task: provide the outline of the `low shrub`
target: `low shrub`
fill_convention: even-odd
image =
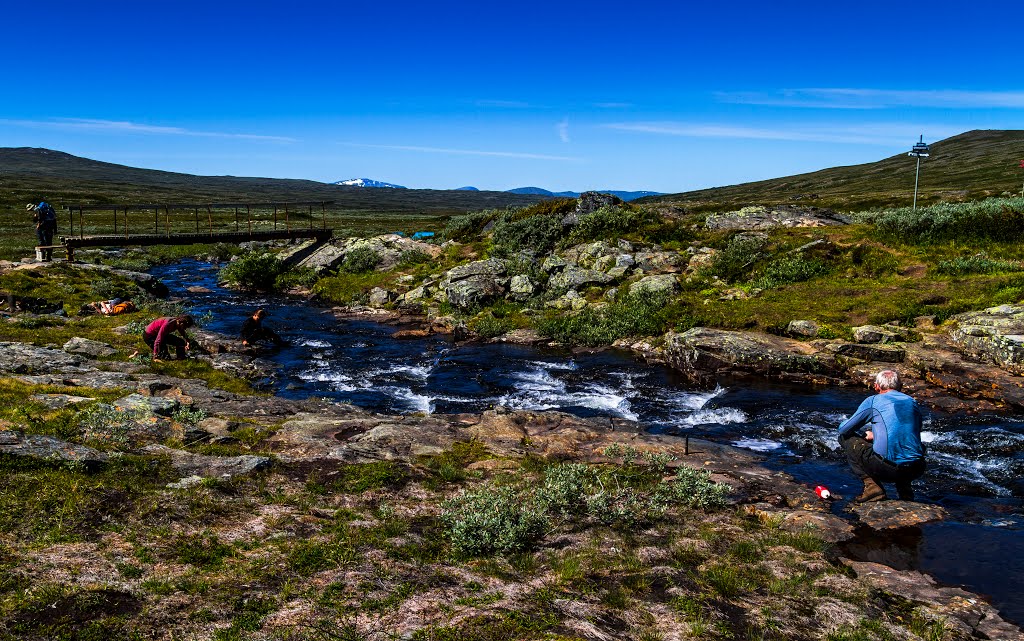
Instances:
[[[496,218],[501,212],[497,210],[489,210],[450,217],[441,235],[444,240],[453,240],[461,242],[471,239],[480,235],[486,225]]]
[[[226,265],[220,272],[220,280],[229,283],[246,290],[269,291],[274,290],[277,278],[286,271],[286,267],[274,254],[264,251],[254,251],[243,255],[237,260]]]
[[[341,267],[341,271],[349,273],[359,274],[373,271],[381,262],[381,256],[371,247],[367,245],[363,245],[350,250],[346,255]]]
[[[300,267],[289,270],[279,275],[275,281],[275,289],[281,291],[287,290],[297,287],[312,287],[319,280],[319,276],[315,270],[311,268]]]
[[[547,469],[543,483],[538,489],[537,494],[538,501],[543,505],[548,512],[562,516],[580,515],[587,511],[588,506],[586,499],[587,494],[597,481],[597,475],[591,467],[585,464],[577,463],[568,463],[553,466]]]
[[[527,218],[517,218],[514,213],[503,215],[497,219],[493,232],[491,254],[504,257],[515,255],[525,247],[539,254],[547,253],[554,249],[564,232],[564,228],[561,222],[561,216],[556,214],[543,214],[531,216]]]
[[[511,553],[527,549],[542,537],[549,527],[549,520],[544,510],[532,493],[510,486],[487,485],[476,490],[463,493],[445,502],[442,509],[441,519],[449,531],[452,544],[457,550],[470,555],[484,555],[494,553]]]
[[[414,249],[402,251],[399,256],[398,265],[401,267],[408,267],[425,263],[430,262],[432,259],[431,255],[419,250]]]
[[[513,317],[501,317],[494,315],[491,311],[487,311],[475,319],[471,324],[471,329],[482,338],[492,338],[503,335],[518,328],[519,325]]]
[[[634,336],[653,336],[665,333],[672,312],[666,307],[669,299],[665,294],[644,293],[640,294],[629,294],[601,309],[588,307],[575,314],[550,315],[538,321],[536,327],[540,334],[568,344],[592,346],[609,345],[620,338]]]
[[[881,233],[893,239],[914,244],[926,244],[947,240],[962,242],[974,239],[1009,241],[1020,239],[1024,234],[1024,198],[990,198],[985,200],[962,203],[943,203],[915,209],[906,207],[866,212],[858,215],[858,220],[874,224]]]
[[[986,254],[980,253],[972,256],[940,261],[937,266],[937,273],[955,276],[961,276],[973,274],[986,274],[1024,271],[1024,267],[1020,262],[994,259],[989,258]]]
[[[646,209],[635,209],[627,206],[623,207],[614,206],[602,208],[580,217],[578,222],[566,240],[564,244],[573,245],[594,240],[611,240],[624,235],[631,235],[636,236],[643,228],[660,225],[663,221],[659,215]]]
[[[724,249],[716,255],[714,261],[708,271],[709,275],[716,276],[729,283],[746,281],[756,264],[763,256],[763,251],[767,244],[767,240],[761,236],[740,234],[733,237]]]
[[[751,282],[751,286],[763,289],[772,289],[788,284],[806,281],[829,272],[829,266],[821,260],[799,256],[787,256],[771,262],[764,268],[759,276]]]

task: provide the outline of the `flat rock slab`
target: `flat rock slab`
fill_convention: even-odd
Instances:
[[[78,463],[90,467],[99,466],[106,462],[108,458],[106,454],[85,446],[69,443],[53,437],[33,435],[25,435],[11,431],[0,431],[0,453],[49,461],[61,461]]]
[[[827,350],[838,355],[869,361],[892,363],[899,363],[904,361],[906,354],[905,350],[900,347],[889,345],[850,343],[841,342],[827,344]]]
[[[146,414],[154,414],[164,416],[171,416],[179,406],[179,402],[175,399],[163,397],[143,396],[139,394],[132,394],[112,402],[114,408],[120,411],[132,412]]]
[[[31,398],[45,405],[51,409],[60,409],[72,405],[89,401],[95,400],[94,398],[77,396],[65,394],[34,394]]]
[[[142,449],[148,454],[168,457],[172,466],[177,471],[185,476],[198,476],[206,478],[229,478],[250,473],[268,467],[272,460],[268,457],[249,455],[222,457],[197,454],[160,445],[151,445]]]
[[[736,211],[708,216],[706,222],[707,228],[711,230],[763,230],[776,228],[811,227],[822,227],[848,224],[850,221],[848,217],[826,208],[782,206],[770,208],[763,206],[750,206]]]
[[[117,350],[109,344],[80,337],[73,337],[64,344],[62,350],[68,353],[81,355],[95,358],[112,356],[117,354]]]
[[[927,523],[944,520],[947,516],[946,510],[940,506],[906,501],[891,500],[851,506],[851,511],[856,514],[862,523],[875,530],[883,530],[917,526]]]
[[[84,360],[81,356],[70,354],[60,350],[34,346],[21,343],[3,342],[0,346],[0,371],[8,373],[25,374],[79,373],[83,371],[80,367]]]

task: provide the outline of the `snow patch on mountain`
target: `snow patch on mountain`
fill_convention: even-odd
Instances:
[[[405,187],[400,185],[388,183],[367,178],[355,178],[353,179],[343,180],[332,183],[336,185],[377,188],[384,188],[405,189]]]

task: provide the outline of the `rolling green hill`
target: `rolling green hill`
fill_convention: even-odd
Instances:
[[[673,204],[695,211],[712,211],[736,208],[753,204],[800,203],[854,210],[880,206],[910,205],[913,195],[915,159],[902,153],[873,163],[831,168],[804,174],[736,185],[645,198],[636,202]],[[1024,177],[1024,170],[1018,166],[1024,157],[1024,130],[974,130],[931,144],[931,157],[922,160],[919,204],[955,200],[971,200],[1005,193],[1020,194]]]
[[[307,201],[333,200],[341,210],[374,212],[411,212],[449,214],[513,205],[529,205],[545,198],[540,196],[491,191],[479,191],[398,189],[373,189],[335,185],[306,180],[224,176],[200,176],[156,170],[136,168],[88,159],[53,150],[34,148],[0,148],[0,209],[45,199],[56,205],[96,203],[240,202]]]

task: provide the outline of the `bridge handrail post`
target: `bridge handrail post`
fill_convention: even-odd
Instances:
[[[211,205],[208,204],[207,207],[208,218],[209,228],[209,232],[211,237],[213,236],[212,213],[211,209]]]

